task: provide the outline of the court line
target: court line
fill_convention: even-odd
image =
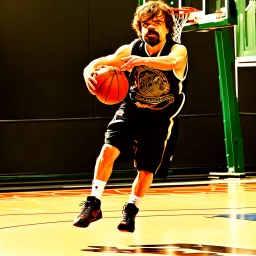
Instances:
[[[242,184],[245,186],[240,190],[243,192],[248,190],[252,192],[256,191],[255,179],[254,182],[250,181],[243,182],[215,183],[201,184],[195,183],[195,187],[188,189],[187,185],[184,187],[176,186],[173,184],[168,184],[167,188],[166,186],[150,188],[147,194],[153,194],[155,195],[168,193],[181,194],[187,194],[194,193],[203,192],[207,194],[228,192],[229,188],[229,185],[237,185]],[[52,190],[44,191],[22,192],[12,192],[0,193],[0,199],[13,198],[22,198],[45,197],[50,196],[54,197],[65,196],[84,195],[90,193],[91,189],[75,189],[71,190]],[[104,195],[107,196],[125,194],[130,194],[132,188],[121,188],[117,189],[113,188],[107,188]]]
[[[235,210],[252,209],[256,209],[256,206],[251,206],[253,207],[239,207],[233,208],[235,207],[229,208],[203,208],[191,209],[187,208],[179,209],[162,209],[142,210],[139,212],[166,212],[173,211],[171,212],[178,211],[198,211],[205,210],[203,211],[218,210]],[[47,213],[26,213],[8,214],[0,214],[0,217],[13,216],[25,216],[42,215],[46,215],[71,214],[76,214],[80,212],[55,212],[51,213],[49,212]],[[119,212],[121,212],[120,208],[119,210],[104,210],[104,213]]]
[[[173,214],[167,215],[159,214],[157,215],[148,215],[140,216],[142,215],[135,217],[137,218],[141,218],[158,217],[173,217],[196,216],[210,216],[214,218],[215,215],[216,217],[216,214]],[[72,220],[65,220],[61,221],[43,222],[37,223],[33,223],[16,225],[0,227],[0,231],[2,229],[15,228],[22,227],[39,225],[54,224],[69,222],[71,223],[74,221]],[[120,218],[123,216],[119,215],[121,216],[115,216],[103,217],[103,219],[113,219]],[[208,218],[210,217],[206,217]]]

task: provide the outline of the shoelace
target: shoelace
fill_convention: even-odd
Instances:
[[[123,220],[126,221],[127,221],[127,220],[129,216],[128,212],[125,210],[125,209],[127,205],[126,203],[123,207],[122,213],[123,215]]]
[[[81,214],[84,215],[85,215],[91,211],[91,206],[92,208],[91,202],[85,201],[83,201],[78,205],[83,207],[80,209],[82,210]]]

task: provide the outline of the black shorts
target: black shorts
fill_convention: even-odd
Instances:
[[[164,113],[162,116],[161,111],[155,111],[148,109],[138,109],[137,107],[122,105],[116,113],[114,117],[108,125],[105,135],[105,143],[112,145],[119,149],[121,153],[129,154],[132,150],[132,156],[134,160],[134,165],[137,170],[144,170],[155,174],[156,176],[165,178],[170,167],[170,162],[172,159],[176,145],[178,134],[178,118],[176,117],[173,119]]]

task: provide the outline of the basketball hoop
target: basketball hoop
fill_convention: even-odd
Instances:
[[[194,12],[197,12],[198,10],[192,7],[182,7],[180,8],[171,8],[171,16],[172,14],[174,24],[172,38],[173,40],[179,43],[181,42],[181,36],[182,30],[184,26],[188,20],[189,19],[189,15]]]

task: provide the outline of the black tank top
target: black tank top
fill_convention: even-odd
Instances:
[[[177,115],[183,107],[185,101],[184,86],[186,87],[187,81],[187,67],[183,79],[178,78],[173,70],[167,71],[160,70],[155,68],[142,65],[144,66],[136,66],[130,74],[131,85],[129,91],[128,101],[132,101],[138,108],[145,108],[153,110],[168,110],[169,114],[171,110],[171,115]],[[149,57],[149,56],[146,50],[146,46],[144,40],[138,39],[134,42],[131,54],[143,57]],[[160,54],[160,56],[164,56],[169,55],[172,47],[175,43],[172,41],[167,41]]]

